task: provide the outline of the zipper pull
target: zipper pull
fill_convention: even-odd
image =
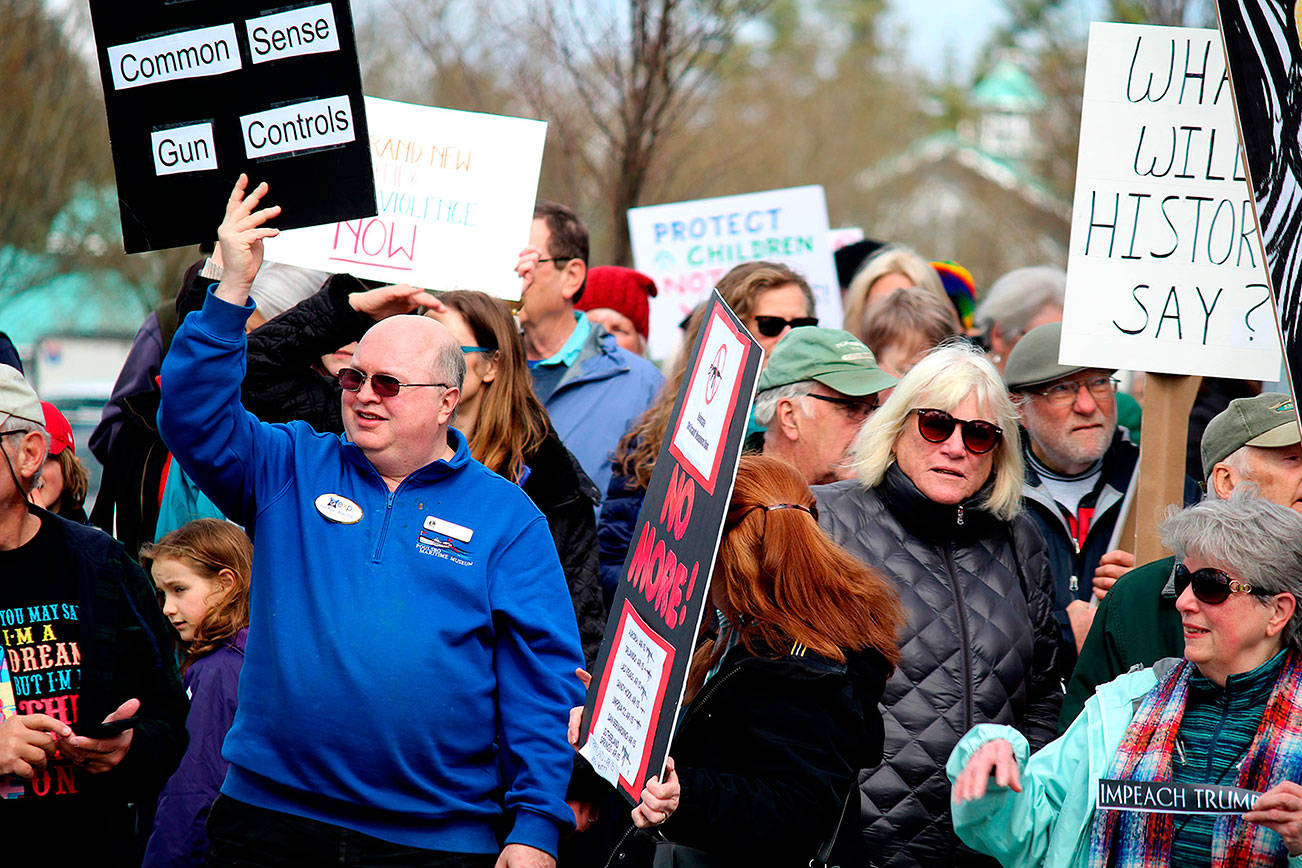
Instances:
[[[1073,593],[1077,591],[1079,587],[1079,582],[1077,576],[1073,574],[1070,578],[1069,583],[1069,590]]]
[[[956,523],[959,527],[964,525],[964,508],[961,504],[957,508],[956,519]]]

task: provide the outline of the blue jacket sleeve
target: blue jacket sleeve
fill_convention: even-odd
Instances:
[[[556,855],[560,828],[572,826],[573,816],[564,799],[573,763],[573,752],[566,738],[569,710],[583,702],[583,690],[573,671],[583,665],[576,622],[565,579],[544,518],[537,516],[512,541],[493,554],[488,568],[490,601],[496,633],[495,661],[506,810],[513,816],[513,826],[505,842],[525,844]]]
[[[269,501],[291,481],[292,436],[286,426],[263,424],[241,406],[240,391],[245,372],[245,337],[243,327],[254,305],[235,306],[208,293],[203,309],[187,317],[177,332],[161,369],[162,395],[157,424],[165,444],[188,475],[224,514],[241,524],[249,525],[256,514],[256,503]]]
[[[218,653],[236,656],[234,651],[219,651],[191,669],[191,706],[186,725],[189,736],[189,746],[178,769],[168,782],[159,799],[153,830],[141,868],[197,868],[204,863],[208,847],[205,829],[208,813],[219,792],[227,767],[221,755],[223,740],[232,723],[237,705],[238,665],[214,658]],[[213,664],[199,669],[204,661]]]

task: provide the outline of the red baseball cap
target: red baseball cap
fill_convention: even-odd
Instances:
[[[44,414],[44,422],[49,441],[48,455],[57,456],[66,448],[71,450],[75,455],[75,441],[71,425],[65,416],[52,404],[46,401],[40,401]]]

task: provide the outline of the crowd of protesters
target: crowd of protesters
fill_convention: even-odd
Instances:
[[[589,265],[587,229],[571,208],[540,201],[516,268],[523,290],[517,307],[477,291],[433,292],[263,263],[263,240],[277,234],[273,192],[242,177],[231,193],[216,241],[143,324],[89,446],[105,471],[88,518],[86,474],[68,420],[34,391],[7,345],[0,363],[0,805],[7,861],[148,866],[924,866],[1302,865],[1302,455],[1302,433],[1291,397],[1255,384],[1205,383],[1191,418],[1189,480],[1161,527],[1171,557],[1142,565],[1117,539],[1137,474],[1141,410],[1115,370],[1060,364],[1065,274],[1034,262],[993,279],[984,293],[967,269],[891,243],[840,252],[845,319],[820,323],[809,282],[789,265],[761,260],[733,267],[716,288],[765,352],[757,393],[669,760],[632,808],[577,755],[579,713],[629,546],[705,311],[690,313],[664,374],[645,357],[655,283],[634,269]],[[1255,793],[1247,810],[1217,814],[1130,813],[1098,805],[1099,780],[1235,785]]]

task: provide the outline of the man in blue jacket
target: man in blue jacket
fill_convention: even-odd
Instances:
[[[517,269],[523,281],[519,320],[535,390],[559,436],[604,497],[612,474],[611,455],[624,433],[652,402],[664,380],[654,364],[620,347],[613,336],[574,308],[585,288],[589,247],[587,229],[571,208],[540,200],[535,208],[529,246],[522,251]]]
[[[582,663],[572,606],[546,522],[521,490],[470,458],[465,438],[449,425],[465,371],[460,348],[447,330],[426,317],[392,316],[366,332],[341,380],[345,437],[315,433],[301,421],[277,426],[259,422],[238,404],[246,348],[242,324],[252,311],[247,294],[279,207],[259,208],[266,184],[245,195],[247,180],[241,176],[219,229],[225,271],[218,287],[178,331],[163,367],[160,432],[181,465],[224,511],[246,524],[255,541],[250,628],[236,717],[222,751],[231,766],[209,822],[212,864],[261,866],[347,864],[446,866],[552,866],[560,831],[574,820],[564,800],[572,756],[565,739],[568,710],[583,698],[573,670]]]

